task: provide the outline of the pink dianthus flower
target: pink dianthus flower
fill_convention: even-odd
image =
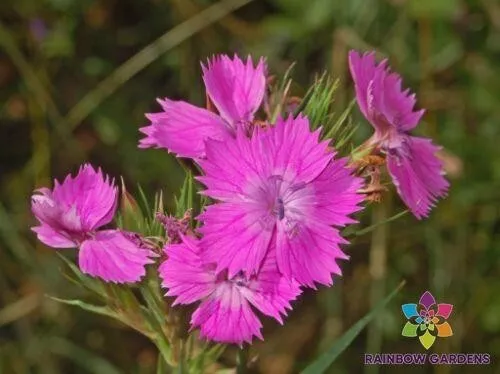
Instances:
[[[117,188],[109,178],[103,175],[99,168],[96,172],[90,164],[84,164],[74,178],[69,174],[61,184],[56,180],[53,190],[46,188],[37,189],[32,197],[32,211],[41,225],[32,228],[41,242],[53,248],[64,248],[79,247],[79,266],[82,272],[101,278],[106,281],[121,283],[138,281],[145,273],[145,265],[154,261],[150,258],[155,254],[146,248],[141,248],[128,238],[125,232],[118,230],[98,230],[103,226],[111,222],[117,207]]]
[[[361,55],[352,50],[349,54],[349,65],[355,85],[357,102],[362,113],[373,126],[375,131],[368,144],[386,155],[387,167],[399,195],[415,216],[420,219],[428,216],[431,209],[439,198],[446,196],[449,184],[445,178],[442,163],[435,155],[440,148],[432,143],[431,139],[413,136],[409,132],[417,126],[424,113],[424,109],[416,111],[413,109],[416,101],[414,93],[410,95],[409,90],[403,90],[401,77],[397,74],[390,71],[385,60],[377,64],[373,52]]]

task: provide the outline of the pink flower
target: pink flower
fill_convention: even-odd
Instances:
[[[97,230],[108,223],[113,219],[117,205],[117,189],[107,176],[103,175],[100,169],[96,171],[88,164],[84,164],[75,177],[68,175],[62,184],[55,181],[54,189],[40,188],[32,197],[32,211],[41,225],[32,228],[41,242],[53,248],[63,248],[80,247],[79,262],[81,270],[85,273],[113,282],[133,282],[139,280],[145,273],[144,265],[153,261],[148,257],[154,255],[151,251],[137,246],[131,241],[120,230]]]
[[[441,161],[434,155],[441,148],[434,145],[430,139],[412,136],[408,133],[417,126],[425,110],[413,111],[416,100],[414,94],[409,95],[409,90],[402,90],[401,76],[389,70],[386,59],[377,65],[373,52],[361,55],[352,50],[349,54],[349,63],[351,72],[355,85],[357,101],[361,112],[375,128],[375,132],[368,144],[375,147],[386,155],[388,169],[399,194],[404,202],[418,219],[427,217],[438,198],[446,196],[449,184],[445,178]]]
[[[139,130],[147,136],[140,141],[139,147],[144,148],[153,147],[166,149],[182,157],[196,158],[205,156],[205,139],[212,139],[223,140],[234,135],[238,127],[248,128],[264,97],[266,80],[265,75],[266,66],[262,58],[255,68],[250,58],[244,63],[236,54],[233,59],[225,55],[220,55],[210,59],[207,66],[202,65],[203,77],[208,95],[218,111],[219,115],[205,109],[199,108],[183,101],[175,101],[167,98],[158,101],[163,108],[163,112],[148,114],[147,117],[152,124]]]
[[[262,325],[252,306],[264,314],[276,319],[279,323],[283,323],[282,316],[286,316],[287,310],[292,308],[290,304],[300,293],[300,289],[297,283],[284,277],[278,271],[274,251],[270,251],[264,260],[262,266],[256,274],[247,277],[240,273],[229,277],[227,271],[217,272],[215,264],[207,263],[205,254],[196,238],[182,235],[182,243],[166,245],[165,250],[169,258],[159,266],[159,272],[162,279],[162,286],[168,289],[166,296],[173,296],[177,298],[173,304],[190,304],[201,301],[191,319],[192,328],[200,328],[201,336],[210,340],[223,343],[235,343],[241,345],[245,342],[251,342],[254,336],[263,339],[261,332]]]
[[[341,227],[354,222],[348,215],[361,209],[358,205],[363,198],[355,192],[361,187],[361,180],[352,176],[346,165],[346,159],[334,159],[334,154],[327,149],[328,142],[319,140],[320,129],[310,132],[308,118],[300,116],[295,119],[290,117],[286,120],[279,118],[275,126],[265,129],[256,128],[250,139],[240,131],[235,138],[224,141],[206,141],[206,159],[198,161],[205,175],[197,178],[208,187],[202,193],[220,201],[210,206],[198,217],[204,224],[199,231],[203,234],[202,245],[207,249],[205,255],[209,261],[217,263],[217,271],[228,269],[230,278],[242,271],[249,276],[258,271],[270,248],[275,246],[278,268],[287,277],[296,279],[300,284],[314,287],[314,282],[332,284],[331,273],[341,274],[336,260],[348,258],[338,246],[347,242],[333,226]]]

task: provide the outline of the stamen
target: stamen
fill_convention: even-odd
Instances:
[[[277,198],[277,211],[278,219],[281,220],[285,217],[285,210],[284,203],[282,199],[283,198]]]

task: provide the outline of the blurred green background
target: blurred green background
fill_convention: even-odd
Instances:
[[[416,301],[427,288],[441,301],[455,304],[450,321],[455,336],[435,342],[432,352],[489,352],[493,363],[486,367],[404,367],[408,373],[500,373],[500,1],[492,0],[226,0],[220,3],[208,0],[4,0],[0,4],[0,374],[50,373],[155,373],[156,350],[147,340],[111,320],[55,303],[44,295],[85,298],[85,294],[61,275],[62,262],[51,250],[37,243],[29,228],[35,223],[29,212],[29,198],[34,188],[50,184],[52,177],[61,178],[87,159],[116,177],[123,176],[132,193],[139,182],[151,196],[161,187],[171,208],[184,174],[174,157],[161,150],[138,150],[139,127],[147,123],[143,113],[160,110],[154,98],[167,96],[203,105],[204,97],[199,61],[215,53],[266,55],[271,73],[280,75],[295,60],[293,94],[302,95],[316,74],[326,70],[341,80],[334,105],[339,113],[354,96],[347,65],[348,49],[377,49],[402,74],[407,85],[418,93],[418,106],[429,109],[418,132],[432,137],[445,147],[444,160],[452,185],[449,198],[439,203],[429,219],[420,223],[410,215],[358,238],[346,249],[352,260],[343,264],[344,275],[332,288],[308,293],[300,300],[283,328],[268,320],[265,324],[265,343],[254,344],[254,372],[293,374],[323,350],[404,278],[408,284],[342,355],[330,372],[334,373],[377,373],[377,368],[363,366],[363,353],[423,352],[417,340],[399,336],[405,321],[399,305]],[[398,198],[387,194],[383,203],[368,207],[362,225],[388,217],[403,209]],[[360,125],[358,136],[361,141],[372,130],[355,109],[352,116]],[[400,373],[400,367],[379,367],[381,373]],[[222,364],[233,364],[231,351],[222,360]]]

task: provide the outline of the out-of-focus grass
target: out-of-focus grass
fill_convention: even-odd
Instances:
[[[431,135],[445,147],[444,158],[452,185],[449,198],[439,204],[428,221],[418,222],[409,214],[392,223],[384,244],[386,255],[384,287],[389,289],[404,277],[408,285],[370,328],[369,334],[361,334],[335,364],[332,373],[362,372],[362,355],[367,349],[388,352],[419,352],[419,343],[399,336],[404,320],[397,305],[414,301],[428,288],[439,298],[455,305],[451,321],[455,336],[435,343],[439,352],[488,352],[494,357],[500,355],[500,234],[500,64],[500,4],[491,0],[364,0],[342,1],[256,0],[199,31],[195,28],[208,22],[204,16],[184,27],[182,36],[163,49],[154,47],[156,38],[217,2],[208,0],[150,0],[146,1],[68,0],[22,0],[0,3],[0,197],[0,373],[153,373],[155,348],[139,336],[110,321],[64,307],[44,298],[44,294],[76,296],[83,291],[74,288],[59,274],[60,262],[53,252],[37,243],[28,228],[34,223],[29,212],[29,195],[52,175],[59,178],[87,159],[117,177],[121,174],[129,187],[140,183],[151,196],[161,187],[170,210],[174,208],[173,194],[179,190],[183,172],[173,156],[157,150],[137,150],[138,127],[146,123],[143,113],[158,110],[155,97],[183,98],[199,104],[205,102],[198,62],[217,52],[266,54],[271,72],[282,73],[295,60],[293,93],[302,96],[315,74],[327,68],[340,82],[334,102],[336,113],[341,113],[353,96],[346,57],[347,50],[376,48],[404,77],[405,83],[418,93],[418,105],[429,109],[417,133]],[[307,292],[283,328],[266,322],[266,342],[254,346],[260,357],[256,370],[282,374],[302,366],[369,310],[371,304],[368,292],[373,283],[374,261],[381,259],[369,251],[374,232],[353,238],[354,244],[346,249],[352,260],[343,265],[344,278],[317,295]],[[146,47],[147,57],[118,80],[127,60]],[[356,137],[361,140],[372,130],[357,113],[353,119],[360,124]],[[493,366],[460,368],[460,372],[495,372]],[[386,217],[403,209],[396,196]],[[438,371],[432,368],[410,368],[415,373]],[[90,91],[101,93],[82,101]],[[439,372],[459,372],[442,366]],[[384,368],[383,372],[398,372],[398,368]]]

